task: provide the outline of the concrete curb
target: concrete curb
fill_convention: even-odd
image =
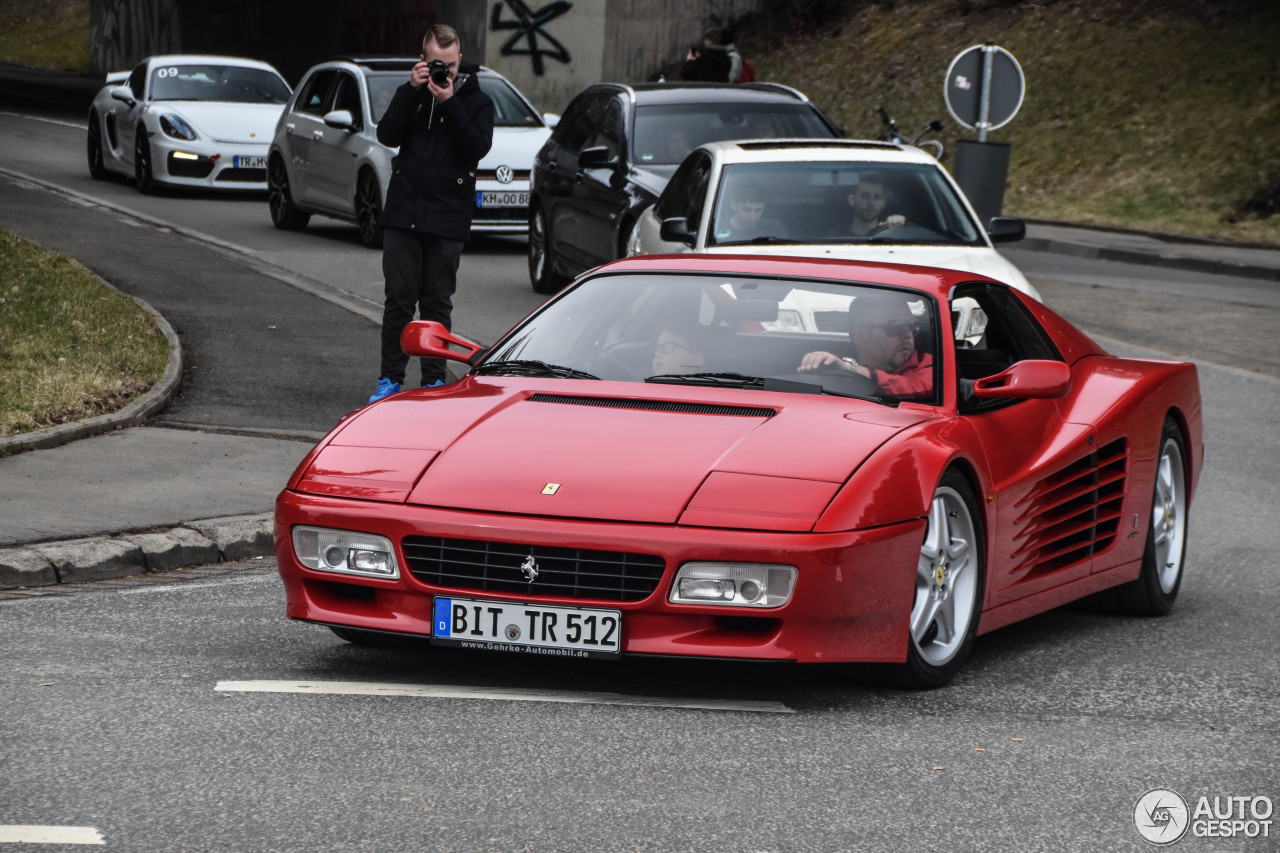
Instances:
[[[1106,247],[1049,238],[1028,237],[1008,247],[1087,258],[1143,265],[1151,265],[1191,272],[1251,278],[1280,282],[1280,268],[1194,258],[1172,254],[1155,253],[1137,250]]]
[[[133,301],[154,318],[169,344],[169,359],[161,377],[149,391],[117,411],[84,420],[17,435],[0,438],[0,457],[15,453],[60,446],[73,441],[132,426],[141,425],[166,407],[182,388],[183,353],[181,343],[174,329],[162,315],[143,300],[123,293],[99,276],[95,276],[101,283],[114,292]]]
[[[274,513],[263,513],[198,520],[165,530],[38,543],[0,549],[0,589],[27,588],[125,577],[274,555]]]

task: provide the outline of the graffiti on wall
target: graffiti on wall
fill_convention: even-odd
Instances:
[[[546,24],[572,10],[572,3],[567,0],[556,0],[533,11],[524,0],[500,0],[492,7],[491,28],[494,32],[511,30],[515,32],[499,47],[502,56],[529,56],[534,74],[542,77],[545,72],[544,57],[566,64],[570,63],[571,56],[563,44],[543,29]],[[509,8],[515,19],[506,18],[504,13]]]
[[[95,32],[91,34],[91,62],[95,68],[116,70],[128,68],[147,55],[180,51],[181,43],[177,0],[101,0],[101,17]]]

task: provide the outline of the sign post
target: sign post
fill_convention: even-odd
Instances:
[[[964,127],[978,130],[978,141],[960,140],[957,144],[954,173],[957,182],[968,197],[984,225],[989,224],[991,217],[1001,215],[1005,185],[1007,181],[1010,148],[1008,144],[987,142],[988,132],[1006,125],[1019,110],[1025,95],[1025,80],[1020,65],[1008,51],[990,42],[967,49],[956,56],[948,69],[944,83],[944,100],[953,118]]]

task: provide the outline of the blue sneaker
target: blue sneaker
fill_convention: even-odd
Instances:
[[[427,388],[440,386],[445,384],[445,380],[439,379],[433,382],[422,387],[429,387]]]
[[[369,398],[369,403],[373,403],[389,395],[399,392],[401,389],[401,385],[383,376],[379,381],[376,392]]]

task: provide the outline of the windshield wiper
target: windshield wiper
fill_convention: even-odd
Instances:
[[[732,372],[720,373],[663,374],[647,377],[644,381],[648,383],[699,385],[719,387],[757,388],[762,390],[789,393],[822,394],[837,396],[896,406],[896,400],[878,396],[853,393],[831,389],[816,383],[786,379],[752,376]]]
[[[551,376],[559,378],[598,380],[597,376],[566,366],[551,364],[537,360],[499,360],[487,362],[475,368],[473,372],[479,375]]]

